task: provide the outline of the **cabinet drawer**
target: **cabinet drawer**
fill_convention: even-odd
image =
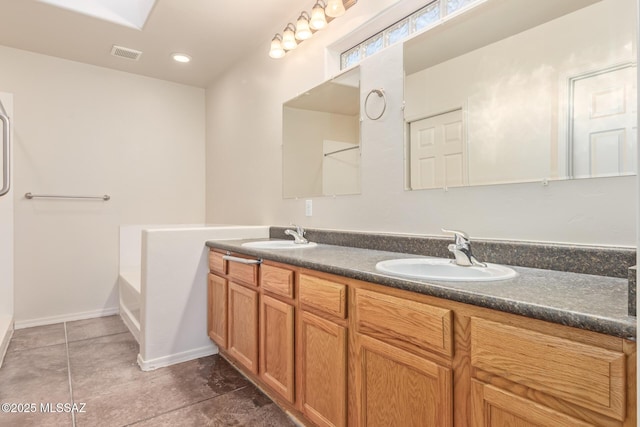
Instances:
[[[326,313],[343,319],[346,318],[346,295],[347,289],[346,285],[304,274],[300,274],[299,279],[299,300],[302,305],[319,310]]]
[[[230,261],[226,261],[227,265],[227,273],[230,278],[241,283],[249,285],[258,286],[258,280],[259,264],[245,264],[241,262],[229,260]],[[238,258],[235,254],[233,257]],[[253,259],[251,258],[245,258],[248,259]]]
[[[290,270],[278,267],[262,264],[260,272],[260,283],[264,291],[271,292],[278,295],[290,298],[294,298],[294,273]]]
[[[507,379],[511,381],[562,399],[622,421],[625,417],[625,354],[517,327],[478,318],[471,318],[471,366]]]
[[[222,274],[226,274],[226,263],[223,258],[223,254],[218,252],[213,251],[209,251],[209,269],[213,272]]]
[[[355,314],[357,331],[397,347],[420,353],[428,352],[441,354],[449,357],[453,355],[452,333],[452,311],[422,303],[369,291],[356,289]]]

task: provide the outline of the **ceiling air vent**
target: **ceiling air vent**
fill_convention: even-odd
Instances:
[[[136,50],[121,46],[113,45],[111,51],[111,55],[128,59],[137,61],[143,52]]]

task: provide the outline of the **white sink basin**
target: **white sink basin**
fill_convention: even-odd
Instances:
[[[493,281],[510,279],[516,277],[517,273],[511,268],[495,264],[487,264],[487,267],[471,266],[467,267],[455,265],[451,259],[437,258],[409,258],[407,259],[396,259],[378,262],[375,267],[378,271],[390,275],[428,280],[443,281]]]
[[[260,249],[300,249],[309,248],[317,246],[317,243],[313,242],[310,242],[306,244],[300,244],[296,243],[292,240],[266,240],[262,241],[256,241],[243,243],[242,246],[251,248]]]

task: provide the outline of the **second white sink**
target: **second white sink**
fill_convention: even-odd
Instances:
[[[309,248],[317,246],[316,242],[311,242],[304,244],[295,243],[293,240],[265,240],[261,241],[244,242],[241,246],[248,247],[258,249],[298,249]]]
[[[493,281],[510,279],[516,277],[517,273],[511,268],[495,264],[487,264],[487,267],[473,266],[466,267],[456,265],[451,259],[437,258],[408,258],[406,259],[396,259],[378,262],[375,267],[378,271],[390,275],[428,280],[443,281]]]

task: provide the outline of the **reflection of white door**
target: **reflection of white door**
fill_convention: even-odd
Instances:
[[[636,67],[630,65],[587,75],[573,80],[572,151],[572,176],[576,178],[611,176],[636,173],[636,153],[637,149],[636,126],[637,115],[636,100]]]
[[[439,188],[468,185],[467,163],[467,156],[464,144],[464,137],[462,119],[462,110],[456,110],[410,123],[410,142],[411,188],[416,189]]]

